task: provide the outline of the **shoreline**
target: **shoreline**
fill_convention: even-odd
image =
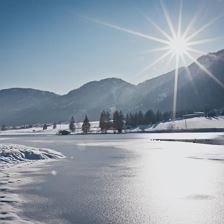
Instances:
[[[152,141],[156,141],[171,142],[182,142],[191,143],[202,144],[217,145],[224,145],[224,138],[220,139],[164,139],[160,138],[162,139],[152,139]]]

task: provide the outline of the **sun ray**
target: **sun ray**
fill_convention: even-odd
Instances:
[[[170,65],[173,60],[175,64],[174,77],[173,102],[173,120],[176,120],[178,84],[179,75],[179,65],[184,64],[187,75],[194,88],[194,90],[197,94],[197,90],[195,87],[193,82],[193,78],[191,72],[186,64],[186,58],[193,62],[206,74],[212,79],[220,86],[224,89],[224,84],[209,71],[206,67],[193,57],[193,53],[201,55],[205,55],[206,53],[200,50],[194,48],[194,46],[203,44],[218,40],[219,38],[196,39],[197,36],[205,30],[212,25],[219,19],[224,16],[218,16],[214,18],[194,31],[193,27],[198,17],[198,13],[194,15],[192,19],[185,29],[182,27],[183,19],[183,0],[180,0],[179,10],[177,15],[178,19],[177,23],[173,23],[171,19],[170,15],[162,0],[160,0],[161,8],[168,27],[168,32],[148,17],[142,13],[145,19],[160,33],[162,37],[157,37],[140,32],[116,25],[95,19],[88,19],[98,24],[120,31],[139,37],[156,42],[164,46],[147,50],[141,53],[163,52],[161,56],[137,73],[136,76],[142,75],[146,75],[145,72],[169,56],[166,62],[166,66]],[[213,56],[211,53],[211,57]]]
[[[165,37],[169,40],[173,39],[172,38],[170,35],[165,32],[162,28],[152,21],[149,17],[145,16],[144,16],[147,21],[152,25]]]
[[[148,65],[139,72],[138,71],[137,75],[141,75],[142,74],[146,71],[149,70],[149,69],[157,64],[169,55],[170,55],[170,52],[169,51],[163,54],[156,60],[152,63]]]
[[[198,54],[201,56],[202,55],[206,55],[207,53],[207,52],[199,50],[195,48],[192,48],[188,47],[188,51],[191,52]],[[209,54],[209,57],[212,57],[216,59],[217,57],[217,56],[213,54]]]
[[[187,37],[187,39],[188,41],[192,39],[196,36],[202,32],[206,29],[213,24],[222,17],[224,16],[218,16],[214,18],[210,21],[201,27],[202,28],[197,29],[197,31],[196,31]]]
[[[197,13],[195,13],[191,20],[188,24],[183,33],[182,35],[185,39],[188,35],[191,35],[189,34],[190,32],[193,28],[196,22],[200,16],[202,12],[200,7],[200,11],[197,11]]]
[[[166,67],[168,67],[174,58],[176,56],[173,54],[172,53],[166,63]]]
[[[190,81],[194,80],[193,79],[193,78],[189,69],[187,65],[187,63],[184,56],[182,54],[181,59],[183,63],[184,67],[184,68],[186,71]]]
[[[219,37],[215,37],[217,38],[211,38],[203,39],[195,41],[192,41],[188,43],[188,46],[198,45],[207,43],[216,41],[222,39]]]
[[[195,15],[194,16],[190,22],[187,26],[187,27],[184,32],[182,36],[185,38],[189,35],[188,34],[192,28],[196,21],[198,17],[199,16]]]
[[[174,84],[173,100],[173,120],[177,119],[176,118],[176,112],[177,106],[176,108],[177,102],[177,96],[178,84],[179,68],[179,58],[180,57],[176,56],[175,63],[175,69]]]
[[[224,88],[224,83],[223,83],[218,79],[204,66],[194,58],[187,52],[186,53],[187,57],[188,57],[192,60],[193,60],[196,65],[203,71],[211,78],[220,86],[223,88]]]
[[[163,39],[159,38],[149,35],[136,31],[128,29],[128,28],[121,27],[117,25],[112,24],[98,20],[94,19],[90,19],[96,23],[112,28],[116,30],[117,30],[131,34],[135,36],[141,37],[145,39],[152,40],[152,41],[159,42],[163,44],[168,44],[168,41],[167,41]]]
[[[168,25],[173,38],[176,37],[176,33],[173,25],[168,12],[164,5],[164,4],[162,0],[160,2],[161,7],[167,23]]]
[[[188,51],[201,55],[205,55],[207,53],[205,52],[194,48],[188,47]],[[184,58],[184,57],[183,56],[183,58]]]
[[[169,47],[165,46],[166,47],[162,47],[151,49],[147,49],[149,50],[142,51],[142,54],[149,53],[158,52],[165,51],[169,50]]]
[[[182,62],[183,60],[184,68],[189,79],[194,91],[196,95],[198,95],[198,91],[193,81],[193,78],[191,73],[189,69],[186,61],[184,56],[181,56],[181,58]]]
[[[183,7],[183,0],[180,0],[179,16],[178,21],[178,27],[177,36],[181,36],[182,23],[182,19]]]

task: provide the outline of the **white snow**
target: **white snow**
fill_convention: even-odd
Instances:
[[[177,130],[184,129],[182,130],[189,129],[199,129],[204,128],[202,129],[217,128],[224,128],[224,116],[219,116],[217,117],[210,118],[204,117],[197,117],[193,118],[176,120],[177,121],[162,122],[157,125],[154,125],[145,129],[146,131],[167,130],[173,130],[171,129]]]
[[[19,205],[23,203],[24,199],[15,192],[20,186],[33,181],[32,177],[22,175],[23,172],[37,173],[41,168],[45,164],[46,165],[45,161],[53,161],[64,157],[61,153],[50,149],[40,148],[36,148],[22,145],[12,144],[0,144],[0,223],[3,224],[13,223],[14,224],[31,224],[31,222],[25,220],[18,215],[20,212]],[[35,182],[41,181],[38,177]],[[56,171],[54,171],[55,176]]]
[[[173,130],[185,130],[200,129],[223,128],[224,130],[224,116],[220,116],[211,118],[203,117],[198,117],[186,119],[182,119],[174,121],[163,122],[153,125],[149,125],[144,127],[145,132],[146,131],[150,131]],[[49,125],[47,129],[48,130],[43,130],[42,126],[30,128],[22,129],[11,129],[13,130],[0,131],[0,135],[2,136],[23,135],[53,135],[57,134],[60,130],[69,130],[69,124],[67,123],[63,123],[61,124],[57,124],[57,125],[56,129],[53,129],[53,125]],[[93,121],[89,123],[91,124],[90,134],[91,133],[100,133],[99,122],[100,121]],[[79,122],[75,124],[76,128],[75,133],[72,134],[78,134],[82,133],[81,128],[82,126],[82,122]],[[128,132],[141,132],[143,129],[139,127],[129,130],[125,130]],[[108,133],[113,133],[113,131],[109,129]]]
[[[181,139],[186,140],[203,139],[212,139],[219,138],[223,136],[224,136],[224,133],[222,132],[199,132],[194,133],[192,132],[188,133],[182,132],[184,133],[150,133],[149,138],[152,139],[175,139],[179,140]]]
[[[48,126],[47,130],[43,130],[43,128],[41,125],[36,127],[20,129],[14,129],[10,130],[0,131],[0,135],[4,136],[17,135],[53,135],[57,134],[60,130],[69,130],[69,124],[67,123],[63,123],[61,124],[57,124],[57,125],[56,129],[53,129],[53,125],[52,124]],[[99,126],[99,122],[97,121],[92,121],[91,123],[90,121],[91,127],[91,128],[90,132],[95,133],[101,132],[100,131]],[[75,133],[80,134],[78,133],[82,133],[81,129],[82,125],[82,122],[79,122],[75,124],[76,128]]]
[[[37,148],[20,145],[14,144],[0,144],[0,166],[4,164],[17,164],[23,162],[28,162],[37,160],[56,159],[63,158],[63,155],[60,153],[50,149],[41,148]]]
[[[217,117],[210,118],[204,117],[198,117],[186,119],[182,119],[174,121],[163,122],[153,125],[149,125],[144,127],[145,132],[146,131],[177,130],[187,130],[200,129],[223,128],[224,130],[224,116],[219,116]],[[35,127],[31,128],[21,129],[11,129],[13,130],[0,131],[0,135],[2,136],[23,135],[53,135],[57,134],[59,130],[69,130],[69,124],[67,123],[63,123],[61,124],[57,124],[57,125],[56,129],[53,129],[53,125],[49,125],[47,129],[48,130],[43,130],[42,126]],[[89,123],[91,124],[90,134],[91,133],[100,133],[99,122],[100,121],[93,121]],[[75,134],[79,134],[83,132],[81,130],[82,124],[82,122],[79,122],[75,124],[76,127]],[[128,132],[140,132],[144,129],[138,127],[137,128],[129,130],[125,130]],[[113,131],[109,129],[108,133],[113,133]]]

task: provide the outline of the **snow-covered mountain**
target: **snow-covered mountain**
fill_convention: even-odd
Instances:
[[[65,95],[59,95],[49,92],[37,90],[19,88],[0,90],[0,124],[24,124],[44,122],[67,121],[73,114],[76,120],[81,120],[87,113],[91,120],[98,120],[100,112],[104,109],[112,111],[116,109],[120,109],[126,112],[151,109],[165,111],[172,111],[174,79],[174,70],[168,73],[146,81],[137,85],[134,85],[117,78],[112,78],[90,82],[77,89],[71,91]],[[224,107],[224,89],[219,85],[201,69],[194,63],[187,67],[188,71],[184,68],[179,69],[178,93],[177,102],[177,110],[194,110],[196,111]],[[202,56],[197,60],[205,67],[219,80],[224,84],[224,50],[217,52]]]

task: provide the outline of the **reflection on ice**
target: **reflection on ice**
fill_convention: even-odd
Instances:
[[[36,137],[13,140],[21,144],[25,141],[28,145],[54,148],[63,153],[68,158],[52,164],[44,168],[39,176],[35,179],[35,183],[30,182],[25,188],[21,185],[17,185],[25,195],[24,214],[32,220],[55,223],[101,223],[134,224],[138,223],[145,224],[184,224],[195,223],[200,224],[221,223],[224,218],[223,211],[224,201],[223,184],[224,164],[222,160],[224,156],[223,146],[179,142],[151,141],[151,135],[133,135],[73,136],[62,138],[45,137],[38,142],[33,141]],[[28,169],[24,167],[23,175],[11,178],[9,180],[26,180]],[[6,192],[10,191],[15,185],[2,186]],[[9,177],[2,177],[2,181],[7,182]],[[36,184],[36,180],[43,180],[38,185]]]

